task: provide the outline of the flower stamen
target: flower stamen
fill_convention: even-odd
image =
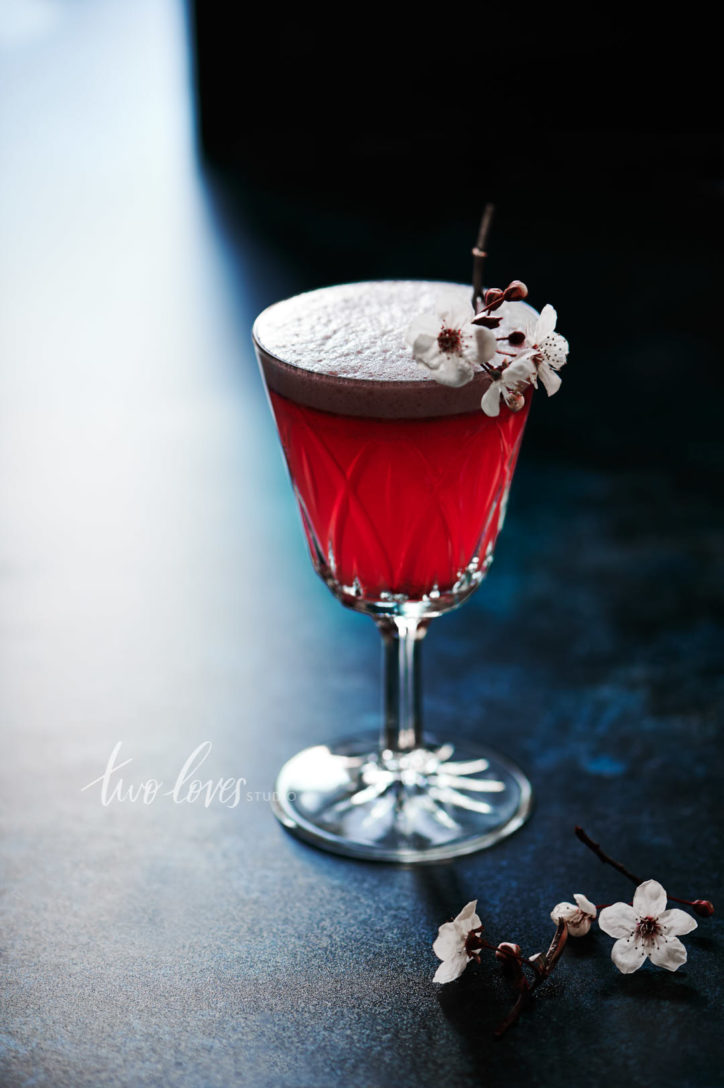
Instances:
[[[656,936],[659,931],[659,927],[657,919],[651,916],[640,919],[637,925],[637,932],[642,939],[649,940]]]
[[[487,946],[481,935],[483,928],[482,926],[477,929],[470,931],[465,940],[464,948],[468,955],[474,958],[478,959],[477,953],[483,948]]]
[[[437,338],[438,347],[441,352],[448,354],[462,354],[462,334],[460,329],[448,327],[443,327]]]

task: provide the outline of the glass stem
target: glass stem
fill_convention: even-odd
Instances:
[[[376,621],[383,640],[383,717],[381,737],[381,749],[399,752],[409,751],[422,745],[421,688],[420,657],[422,640],[426,632],[429,621],[401,618],[381,618]]]

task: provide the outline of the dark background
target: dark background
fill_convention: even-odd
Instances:
[[[218,180],[221,206],[278,255],[293,290],[363,278],[439,278],[466,282],[470,276],[470,250],[484,202],[493,200],[498,210],[489,245],[488,282],[503,285],[516,276],[529,284],[533,305],[556,304],[560,327],[572,345],[564,398],[536,409],[527,444],[581,463],[620,467],[649,464],[704,471],[722,467],[715,445],[724,372],[718,324],[722,214],[722,135],[717,110],[717,47],[703,28],[687,19],[637,21],[633,13],[590,8],[574,17],[483,5],[473,12],[462,7],[396,24],[388,13],[355,13],[348,23],[296,13],[255,17],[242,46],[215,4],[194,7],[200,145]]]

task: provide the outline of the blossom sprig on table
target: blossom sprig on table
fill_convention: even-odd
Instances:
[[[674,972],[687,961],[687,951],[679,937],[693,931],[698,924],[691,914],[678,908],[666,908],[669,899],[689,907],[700,917],[711,917],[715,911],[711,901],[703,899],[681,899],[668,895],[658,881],[651,879],[643,881],[608,855],[578,825],[574,830],[578,839],[596,854],[603,863],[610,865],[637,885],[632,904],[622,902],[598,906],[582,893],[574,894],[575,903],[561,902],[554,907],[550,916],[557,929],[546,952],[525,957],[518,943],[510,941],[494,942],[484,937],[485,928],[477,912],[477,899],[468,903],[453,921],[442,924],[432,949],[441,961],[432,981],[442,984],[450,983],[461,976],[471,962],[482,963],[481,953],[490,950],[501,963],[504,973],[517,993],[517,999],[508,1014],[494,1032],[499,1038],[515,1023],[532,998],[535,990],[548,978],[559,962],[569,937],[586,937],[596,919],[601,930],[616,939],[611,951],[611,960],[622,974],[634,973],[649,959],[655,965]]]
[[[461,307],[457,301],[440,299],[434,313],[425,313],[416,317],[407,328],[405,336],[415,359],[439,383],[458,388],[472,381],[477,373],[484,372],[491,381],[481,401],[482,410],[489,416],[499,416],[501,399],[513,413],[524,408],[526,389],[541,382],[549,396],[557,392],[562,382],[558,371],[567,363],[568,341],[555,330],[558,315],[553,307],[546,304],[539,315],[522,302],[528,295],[528,287],[521,280],[513,280],[507,287],[482,289],[482,273],[485,241],[492,214],[492,206],[487,205],[476,245],[473,249],[473,297],[471,306]]]

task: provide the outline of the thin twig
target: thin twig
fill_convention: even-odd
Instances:
[[[472,276],[473,288],[472,304],[474,309],[478,313],[478,305],[483,299],[483,274],[484,260],[487,255],[485,249],[488,234],[494,212],[494,207],[493,203],[487,203],[484,210],[479,229],[476,243],[472,251],[473,257],[473,272]]]
[[[536,973],[536,977],[530,985],[524,978],[521,991],[513,1007],[503,1021],[499,1024],[494,1033],[498,1039],[516,1022],[524,1008],[529,1004],[534,992],[550,975],[560,959],[568,937],[568,929],[566,921],[562,919],[558,922],[556,930],[548,950],[538,961],[533,963]]]
[[[602,863],[611,865],[615,869],[636,885],[640,885],[643,881],[624,866],[606,854],[598,843],[594,842],[586,833],[582,827],[576,825],[575,829],[575,833],[578,839],[596,855]]]
[[[598,843],[594,842],[586,833],[582,827],[576,825],[575,832],[577,838],[595,854],[604,863],[610,865],[637,886],[643,883],[642,879],[634,874],[620,863],[613,859],[604,852]],[[711,917],[714,913],[714,907],[710,900],[698,899],[694,900],[682,898],[668,894],[667,899],[692,908],[696,914],[702,917]]]
[[[505,1018],[496,1028],[494,1034],[496,1038],[500,1038],[518,1019],[523,1010],[531,1002],[531,989],[526,980],[523,980],[525,984],[520,993],[515,1003]]]

